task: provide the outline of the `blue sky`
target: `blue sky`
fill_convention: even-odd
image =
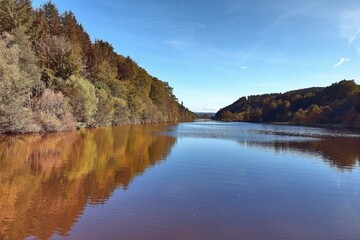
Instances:
[[[356,0],[250,0],[179,0],[175,1],[161,0],[53,0],[61,12],[71,10],[93,39],[98,38],[110,42],[118,53],[131,56],[135,61],[152,75],[170,83],[176,96],[193,111],[213,112],[235,101],[240,97],[256,94],[279,92],[314,86],[326,86],[343,79],[355,79],[359,84],[360,71],[360,1]],[[33,5],[37,7],[47,1],[34,0]]]

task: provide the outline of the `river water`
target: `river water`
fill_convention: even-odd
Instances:
[[[221,123],[208,121],[168,125],[124,126],[82,130],[71,133],[37,134],[18,136],[0,136],[0,239],[148,239],[268,239],[360,239],[360,136],[358,132],[305,127],[242,123]]]

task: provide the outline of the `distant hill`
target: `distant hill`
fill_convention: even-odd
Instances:
[[[232,104],[223,108],[216,113],[215,120],[228,121],[266,122],[289,122],[297,124],[311,125],[324,124],[341,124],[346,127],[360,127],[360,86],[356,84],[353,80],[344,80],[324,88],[317,87],[290,91],[282,94],[278,93],[259,95],[255,95],[247,97],[242,97]]]
[[[198,118],[209,119],[213,118],[214,116],[215,118],[215,113],[201,112],[197,112],[195,113]]]

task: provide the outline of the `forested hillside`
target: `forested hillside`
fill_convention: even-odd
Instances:
[[[31,0],[0,0],[0,133],[14,133],[52,131],[67,131],[82,127],[87,127],[135,123],[148,123],[184,121],[193,119],[195,115],[179,103],[168,83],[151,76],[130,58],[117,54],[110,43],[100,40],[91,41],[89,36],[72,12],[59,13],[58,9],[52,2],[48,2],[38,9],[32,9]]]
[[[270,122],[291,122],[297,124],[313,125],[320,124],[341,124],[346,127],[360,127],[360,86],[353,81],[348,81],[344,80],[325,88],[312,88],[292,91],[282,94],[269,94],[243,97],[232,104],[224,108],[217,112],[215,117],[217,120],[228,121]]]

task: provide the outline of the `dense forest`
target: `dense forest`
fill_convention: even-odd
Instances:
[[[222,109],[216,113],[215,119],[225,121],[269,122],[290,122],[296,124],[308,125],[329,124],[340,124],[345,127],[353,127],[360,128],[360,86],[356,84],[353,80],[350,81],[344,80],[324,88],[310,88],[287,92],[283,94],[272,94],[258,95],[246,97],[242,97],[232,104]]]
[[[130,57],[125,57],[116,53],[110,43],[100,40],[91,41],[89,36],[71,11],[60,13],[55,5],[51,1],[45,4],[38,9],[33,9],[31,0],[0,0],[0,133],[13,133],[55,131],[69,131],[77,128],[136,123],[151,123],[184,121],[193,119],[195,115],[178,102],[169,84],[149,75],[146,70],[137,65]]]

